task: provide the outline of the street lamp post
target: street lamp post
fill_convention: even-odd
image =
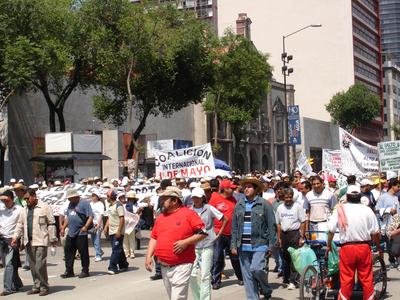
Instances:
[[[282,35],[282,47],[283,51],[282,52],[281,57],[283,64],[282,68],[282,72],[284,79],[284,94],[285,104],[287,108],[286,114],[288,115],[288,109],[289,105],[287,97],[287,77],[293,72],[293,68],[288,68],[287,65],[293,58],[293,56],[286,53],[285,39],[295,34],[308,28],[315,27],[321,27],[321,24],[311,24],[301,28],[287,35]],[[289,172],[292,164],[293,170],[295,167],[296,146],[294,143],[292,146],[292,154],[293,160],[290,164],[289,143],[289,134],[288,117],[286,122],[286,131],[287,147],[287,151],[286,156]],[[289,104],[294,105],[294,102]]]

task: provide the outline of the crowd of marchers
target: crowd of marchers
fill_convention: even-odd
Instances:
[[[169,299],[187,299],[190,290],[194,299],[211,299],[213,290],[220,289],[224,277],[225,257],[229,256],[238,284],[244,286],[247,299],[269,299],[274,291],[268,282],[269,261],[274,261],[274,271],[288,289],[298,289],[298,275],[293,265],[288,248],[301,248],[307,238],[312,239],[309,230],[328,230],[327,252],[331,250],[330,244],[336,232],[340,246],[340,282],[339,299],[350,299],[353,289],[355,272],[363,289],[364,299],[372,299],[373,291],[371,244],[374,243],[381,256],[381,240],[385,243],[391,266],[396,267],[400,250],[396,237],[400,236],[400,224],[399,203],[400,183],[397,178],[386,178],[384,173],[374,178],[358,178],[352,175],[347,176],[347,184],[339,189],[335,178],[325,174],[305,176],[296,170],[292,175],[274,172],[254,172],[245,176],[190,178],[179,178],[158,180],[154,178],[134,181],[124,178],[108,181],[97,178],[82,179],[81,184],[100,186],[108,191],[104,194],[93,192],[90,200],[85,199],[73,188],[67,190],[66,200],[55,218],[50,206],[38,199],[37,190],[70,183],[57,182],[26,187],[23,181],[12,180],[8,186],[2,189],[0,212],[0,248],[4,270],[3,296],[18,292],[24,286],[18,274],[19,267],[31,270],[33,285],[28,294],[48,295],[51,290],[47,273],[47,254],[54,251],[54,247],[62,245],[65,263],[65,270],[61,278],[75,277],[74,262],[78,257],[82,266],[78,277],[83,279],[90,276],[89,240],[95,249],[95,262],[103,260],[102,239],[107,238],[111,246],[111,255],[108,265],[108,274],[114,275],[128,270],[129,259],[135,259],[135,250],[140,247],[141,229],[150,229],[151,233],[146,256],[145,268],[152,273],[151,280],[162,279]],[[133,190],[135,184],[154,183],[159,185],[153,196],[140,199]],[[25,251],[25,262],[21,262],[20,251]]]

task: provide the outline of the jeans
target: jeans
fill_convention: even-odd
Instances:
[[[91,238],[93,246],[95,250],[95,256],[98,257],[102,257],[103,252],[101,246],[101,234],[102,232],[100,228],[94,233],[91,233]]]
[[[89,273],[89,262],[88,239],[87,235],[79,235],[74,237],[67,236],[65,242],[64,250],[65,254],[65,260],[66,272],[71,274],[74,273],[73,267],[76,253],[77,249],[81,259],[82,273]]]
[[[112,250],[108,270],[116,272],[119,270],[127,268],[129,265],[126,259],[126,257],[123,248],[123,243],[124,237],[122,234],[120,238],[116,238],[114,233],[114,235],[110,235],[110,239]]]
[[[6,241],[2,240],[1,245],[1,257],[4,268],[3,282],[4,286],[4,292],[11,292],[22,287],[23,285],[18,273],[18,268],[20,263],[19,260],[19,253],[18,249],[15,249],[9,245]]]
[[[211,299],[211,270],[213,254],[213,246],[205,248],[200,248],[195,250],[196,254],[196,258],[192,268],[190,283],[191,288],[194,300],[207,300]]]
[[[184,264],[180,264],[172,267],[161,266],[161,269],[163,280],[164,285],[167,291],[168,297],[171,300],[186,300],[188,297],[188,292],[190,276],[191,274],[192,264],[188,263]]]
[[[268,283],[268,278],[266,273],[264,270],[266,263],[265,256],[265,252],[241,251],[239,248],[238,254],[243,277],[247,300],[260,300],[259,292],[259,288],[261,293],[265,296],[270,296],[272,293],[272,289]]]
[[[389,262],[392,263],[396,263],[396,257],[394,257],[391,253],[391,244],[392,244],[390,239],[385,235],[382,235],[382,242],[383,240],[386,244],[386,250],[389,256]]]
[[[221,284],[221,274],[225,266],[225,250],[229,253],[230,260],[236,276],[237,276],[238,280],[243,281],[241,269],[238,257],[232,255],[230,249],[231,237],[229,236],[221,235],[216,241],[214,245],[213,263],[212,270],[212,284]]]
[[[48,247],[44,246],[32,246],[29,242],[26,247],[26,251],[29,261],[31,268],[31,274],[34,282],[33,285],[32,290],[48,290],[49,288],[47,268],[47,257]]]
[[[272,255],[273,257],[279,273],[283,272],[284,268],[284,262],[282,257],[282,253],[279,247],[272,247]]]

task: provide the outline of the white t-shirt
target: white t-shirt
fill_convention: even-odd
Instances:
[[[332,192],[325,188],[319,195],[312,190],[306,194],[306,198],[304,202],[304,209],[309,210],[310,212],[310,222],[317,222],[326,221],[328,217],[329,213],[334,207],[336,204],[336,198]]]
[[[305,222],[306,218],[304,210],[298,203],[294,202],[292,206],[288,207],[283,203],[279,205],[275,214],[276,219],[276,223],[281,225],[281,229],[283,232],[290,231],[299,230],[301,223]]]
[[[15,205],[11,208],[9,209],[5,207],[5,205],[1,207],[0,214],[0,235],[3,237],[8,238],[12,238],[19,218],[20,212],[22,208],[21,206]]]
[[[98,224],[99,217],[103,215],[104,215],[105,208],[103,203],[100,201],[95,202],[91,201],[90,203],[94,216],[93,220],[93,224],[96,225]]]
[[[369,207],[362,204],[350,203],[343,204],[348,226],[347,225],[346,231],[339,230],[339,237],[341,243],[361,241],[371,241],[371,235],[378,232],[379,228],[376,217],[373,212]],[[336,208],[328,222],[328,228],[330,232],[334,233],[339,228],[338,213]]]

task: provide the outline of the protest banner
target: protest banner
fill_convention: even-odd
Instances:
[[[391,171],[400,171],[400,141],[393,141],[389,142],[383,142],[378,144],[379,161],[380,165],[380,170],[384,172]]]
[[[45,190],[41,190],[37,191],[37,196],[41,201],[46,203],[51,206],[54,215],[58,216],[60,212],[60,209],[66,200],[66,194],[67,190],[72,189],[76,189],[82,199],[89,199],[94,191],[99,194],[101,198],[106,199],[106,194],[109,189],[95,186],[85,185],[80,184],[76,183],[72,183],[67,185],[54,187]],[[136,194],[139,200],[139,202],[145,198],[150,197],[156,194],[156,190],[160,184],[143,184],[145,185],[132,186],[131,188]],[[118,190],[123,191],[123,187],[115,189]]]
[[[210,143],[202,145],[188,148],[166,151],[153,151],[155,157],[156,175],[159,179],[168,178],[187,178],[185,177],[196,178],[206,176],[207,173],[214,171],[215,168],[213,156]]]
[[[360,140],[352,135],[341,128],[339,128],[339,137],[341,154],[342,170],[343,173],[359,175],[369,173],[375,173],[379,171],[378,156],[378,152],[377,147],[372,146]]]
[[[338,150],[323,149],[322,152],[322,170],[332,172],[341,172],[342,167],[341,152],[342,151]]]
[[[304,152],[301,152],[297,161],[297,167],[303,175],[308,176],[313,170],[310,164],[309,163],[307,158]]]

